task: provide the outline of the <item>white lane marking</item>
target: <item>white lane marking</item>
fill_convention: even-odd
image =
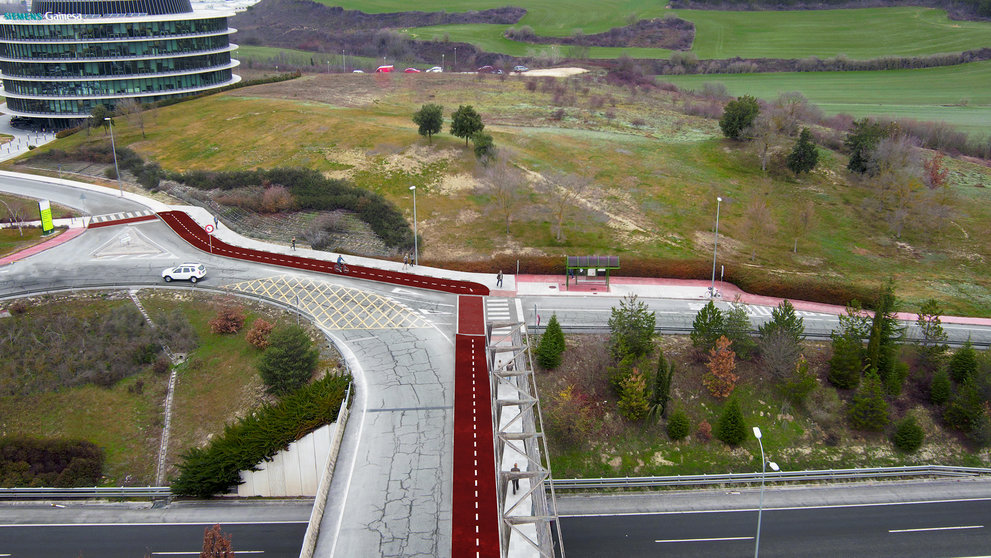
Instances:
[[[40,527],[77,527],[126,526],[194,526],[205,525],[212,526],[217,522],[177,522],[173,523],[151,522],[120,523],[112,522],[107,523],[71,523],[27,524],[23,523],[17,524],[0,524],[0,528],[7,527],[15,527],[22,528],[29,527],[33,528]],[[281,524],[308,524],[310,520],[277,520],[273,521],[224,521],[219,524],[223,525],[258,525]]]
[[[967,526],[956,526],[942,527],[920,528],[887,530],[890,533],[926,532],[933,531],[958,530],[979,529],[985,527],[982,525],[971,525]]]
[[[813,506],[764,507],[768,510],[794,510],[872,507],[902,505],[912,505],[942,503],[953,503],[983,501],[991,501],[991,498],[963,498],[959,499],[930,500],[922,501],[894,502],[879,503],[845,504]],[[682,514],[730,513],[758,511],[756,507],[736,509],[694,510],[640,512],[628,512],[604,514],[600,513],[588,514],[559,514],[559,517],[598,517],[659,515]]]
[[[727,541],[748,540],[752,540],[755,538],[751,536],[747,536],[745,537],[731,537],[709,538],[679,539],[675,539],[655,540],[654,543],[666,543],[689,542],[710,542]]]

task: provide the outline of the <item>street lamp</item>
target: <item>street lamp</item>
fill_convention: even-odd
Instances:
[[[714,297],[715,295],[714,283],[715,275],[716,258],[718,242],[719,209],[722,200],[721,197],[717,197],[717,208],[715,225],[714,248],[712,272],[712,280],[710,288],[710,297]]]
[[[109,126],[111,135],[112,145],[112,150],[114,158],[115,170],[116,175],[119,189],[119,195],[122,196],[122,187],[118,164],[116,152],[115,145],[113,130],[113,120],[109,117],[105,117],[105,121],[109,122]]]
[[[766,472],[766,467],[769,465],[773,472],[779,471],[778,465],[774,462],[766,462],[761,440],[762,434],[759,427],[755,426],[753,429],[754,434],[758,441],[761,453],[762,467],[761,484],[759,506],[757,528],[755,543],[755,552],[754,557],[758,558],[759,554],[759,550],[761,523],[764,489],[764,483]]]
[[[414,265],[418,265],[418,249],[417,226],[416,203],[416,188],[414,184],[409,187],[413,194],[413,205],[414,227]]]
[[[454,63],[452,67],[452,71],[457,71],[457,47],[454,47]]]

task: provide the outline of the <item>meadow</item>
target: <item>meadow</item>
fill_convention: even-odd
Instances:
[[[883,115],[910,118],[922,121],[943,121],[979,137],[986,135],[991,128],[991,61],[934,68],[864,72],[826,72],[660,76],[657,80],[669,82],[689,90],[701,90],[704,83],[723,83],[732,96],[748,95],[770,100],[785,92],[799,91],[828,114],[845,113],[858,117]]]
[[[848,180],[843,155],[822,148],[820,169],[800,179],[780,170],[761,172],[757,156],[746,146],[721,139],[716,121],[684,115],[682,95],[663,91],[644,93],[605,85],[594,75],[567,80],[537,79],[531,92],[525,77],[489,78],[455,74],[383,75],[320,74],[282,83],[246,88],[152,111],[146,119],[147,139],[123,118],[117,122],[117,140],[170,170],[263,168],[304,165],[382,194],[412,216],[408,185],[417,184],[421,259],[485,259],[497,254],[522,258],[525,272],[527,256],[612,253],[628,258],[694,261],[711,257],[711,229],[716,195],[723,196],[719,252],[729,273],[758,271],[772,277],[872,286],[889,274],[897,280],[899,293],[913,305],[930,295],[940,299],[949,312],[991,316],[991,286],[984,267],[991,254],[991,241],[981,234],[990,218],[991,169],[951,160],[952,221],[937,233],[919,225],[896,240],[871,208],[871,191]],[[588,177],[595,185],[568,211],[563,241],[556,241],[547,195],[532,187],[514,215],[508,236],[498,212],[476,176],[480,172],[470,147],[444,130],[429,143],[417,134],[410,115],[425,102],[441,104],[447,115],[461,103],[476,106],[503,157],[535,176],[561,172]],[[760,239],[753,261],[745,216],[746,205],[757,196],[769,200],[774,231]],[[798,209],[811,200],[816,205],[817,221],[806,234],[795,234]],[[89,137],[81,133],[44,147],[70,150],[81,143],[110,141],[96,131]],[[771,148],[780,158],[793,140],[783,140]]]

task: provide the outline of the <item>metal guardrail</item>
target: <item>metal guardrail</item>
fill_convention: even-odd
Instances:
[[[172,495],[170,487],[98,487],[76,488],[0,488],[0,500],[48,500],[103,498],[166,498]]]
[[[987,468],[963,467],[931,465],[879,468],[843,469],[767,472],[764,478],[766,482],[816,482],[865,479],[922,477],[930,476],[939,477],[969,477],[985,475],[991,475],[991,469]],[[588,490],[667,487],[672,486],[705,486],[731,484],[748,484],[761,483],[761,473],[727,473],[729,474],[660,476],[654,477],[629,477],[586,479],[554,479],[553,483],[555,490]]]

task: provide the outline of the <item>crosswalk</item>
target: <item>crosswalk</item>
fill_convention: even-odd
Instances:
[[[486,322],[509,322],[512,318],[512,314],[510,304],[510,299],[506,298],[498,298],[488,297],[486,300]]]
[[[745,310],[748,316],[757,318],[766,317],[771,317],[775,307],[771,306],[767,306],[744,304],[740,304]],[[795,310],[795,314],[800,317],[817,317],[830,316],[829,314],[807,311]],[[701,303],[690,303],[689,310],[693,312],[698,312],[705,305]],[[724,308],[725,311],[731,308]]]
[[[151,210],[142,210],[140,211],[122,212],[93,216],[90,221],[90,224],[104,223],[140,217],[143,217],[155,215],[155,212]]]

